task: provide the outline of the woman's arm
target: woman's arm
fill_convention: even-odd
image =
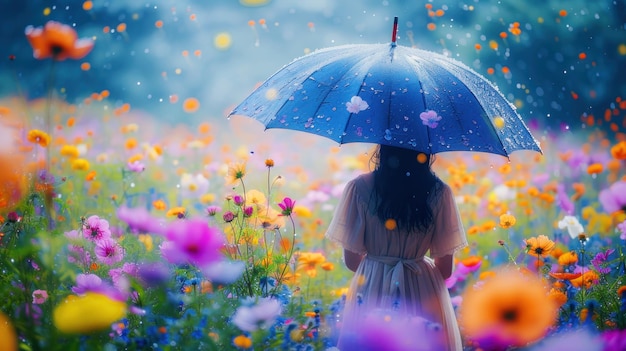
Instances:
[[[344,249],[344,260],[346,267],[355,273],[363,257],[362,255],[353,252],[348,250]]]
[[[444,256],[435,258],[434,263],[435,261],[435,265],[440,272],[444,280],[450,277],[452,273],[453,265],[453,255],[446,255]]]

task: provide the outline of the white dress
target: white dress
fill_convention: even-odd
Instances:
[[[326,237],[340,244],[346,249],[353,252],[366,255],[360,264],[351,283],[346,301],[343,316],[343,328],[358,327],[358,323],[370,312],[384,310],[395,311],[404,316],[424,318],[432,322],[440,324],[450,351],[462,350],[462,343],[454,310],[444,280],[434,264],[433,258],[453,254],[467,245],[467,240],[452,192],[447,184],[440,182],[439,198],[433,199],[434,205],[433,210],[434,222],[429,230],[422,233],[412,233],[400,232],[396,229],[387,230],[368,204],[373,187],[373,173],[368,173],[359,176],[347,183],[326,233]],[[341,350],[341,335],[338,346]]]

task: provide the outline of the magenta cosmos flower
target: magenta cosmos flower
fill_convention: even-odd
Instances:
[[[602,205],[604,209],[607,213],[612,213],[616,212],[620,210],[626,210],[626,181],[619,181],[614,183],[608,188],[601,191],[599,195],[599,200]]]
[[[122,247],[114,240],[110,238],[105,238],[107,239],[100,240],[96,242],[96,246],[94,250],[98,261],[108,265],[112,265],[119,262],[123,259],[124,255],[124,251]]]
[[[285,197],[282,202],[278,204],[282,211],[281,214],[285,216],[290,216],[293,211],[295,205],[295,201],[288,197]]]
[[[117,215],[119,219],[128,224],[130,230],[134,232],[141,233],[162,234],[164,226],[160,219],[153,217],[147,209],[141,207],[131,208],[124,206],[122,206],[117,209]]]
[[[97,216],[98,215],[93,215],[86,219],[83,226],[83,234],[85,238],[91,241],[95,242],[104,239],[111,238],[111,233],[108,221]]]
[[[203,219],[191,219],[175,221],[168,225],[165,232],[167,240],[161,246],[161,250],[163,255],[169,262],[178,264],[189,263],[201,267],[207,264],[218,261],[222,259],[222,255],[220,251],[223,247],[225,242],[224,236],[219,230],[209,226]]]

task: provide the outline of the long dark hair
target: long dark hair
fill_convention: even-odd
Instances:
[[[376,215],[384,222],[390,219],[395,220],[398,229],[412,232],[426,229],[430,227],[434,217],[430,199],[440,187],[437,183],[441,182],[431,169],[431,164],[434,160],[433,156],[408,149],[384,145],[379,145],[372,157],[375,167],[373,172],[374,180],[373,201]]]

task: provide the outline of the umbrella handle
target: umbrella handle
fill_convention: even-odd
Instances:
[[[392,32],[392,46],[394,46],[396,45],[397,35],[398,19],[397,15],[395,18],[394,16],[394,22]]]

